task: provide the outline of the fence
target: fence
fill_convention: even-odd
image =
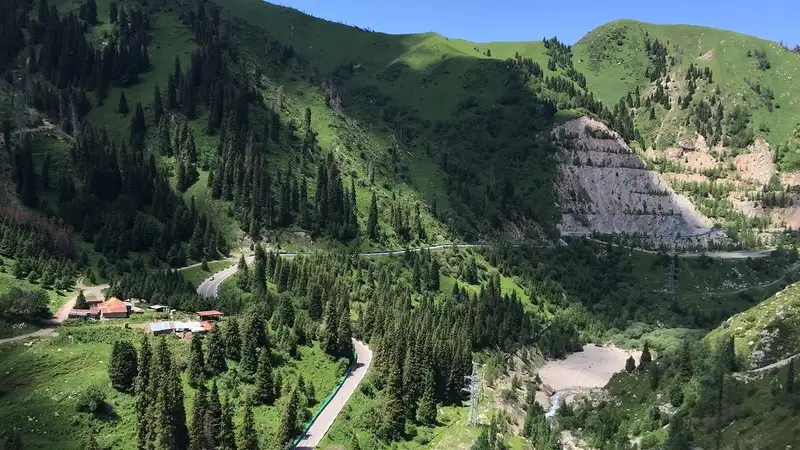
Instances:
[[[310,428],[315,422],[318,417],[325,409],[341,388],[341,387],[352,371],[357,361],[358,354],[355,350],[353,363],[349,367],[346,372],[337,383],[330,394],[323,402],[305,426],[299,436],[294,439],[290,448],[295,449],[298,444],[306,434]]]

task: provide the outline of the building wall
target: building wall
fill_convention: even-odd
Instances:
[[[103,314],[103,318],[127,318],[129,314],[125,313],[105,313],[107,314]]]

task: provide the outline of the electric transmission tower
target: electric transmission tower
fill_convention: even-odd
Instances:
[[[668,278],[667,293],[674,296],[676,292],[676,263],[677,255],[673,253],[670,259],[670,269],[668,274]]]
[[[461,390],[469,392],[470,396],[470,408],[468,420],[468,424],[472,426],[478,425],[478,410],[479,390],[479,386],[478,363],[474,361],[472,363],[472,371],[471,375],[465,376],[468,385]]]

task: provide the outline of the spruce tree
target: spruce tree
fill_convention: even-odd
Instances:
[[[259,354],[258,365],[255,381],[255,400],[257,400],[259,404],[270,405],[274,402],[275,396],[275,388],[273,384],[273,374],[269,359],[268,352],[262,348]]]
[[[119,101],[117,109],[117,112],[123,115],[127,115],[129,111],[129,109],[125,95],[124,91],[122,91],[120,95]]]
[[[279,429],[278,433],[278,437],[281,448],[288,448],[291,444],[296,436],[297,430],[297,415],[299,404],[299,395],[296,387],[292,391],[281,412]]]
[[[190,385],[195,388],[200,385],[205,381],[205,362],[203,350],[202,336],[198,333],[194,333],[191,340],[189,363],[188,362],[187,374],[188,380]]]
[[[97,25],[97,5],[95,0],[86,0],[86,21],[91,25]]]
[[[424,382],[425,384],[422,396],[419,402],[416,413],[416,419],[421,425],[428,426],[434,426],[436,423],[437,408],[435,390],[435,381],[430,370],[428,370]]]
[[[234,317],[227,320],[227,322],[224,335],[225,335],[226,353],[227,358],[234,361],[239,361],[241,356],[241,349],[242,343],[240,329],[238,323],[239,323],[238,319]]]
[[[83,291],[81,288],[77,297],[75,304],[75,309],[88,309],[88,304]]]
[[[208,396],[204,434],[207,448],[213,449],[217,448],[218,438],[221,432],[223,411],[219,396],[216,380],[212,380],[211,387]]]
[[[113,1],[109,3],[109,20],[111,24],[113,24],[117,22],[118,16],[118,7],[117,2]]]
[[[128,392],[134,388],[134,384],[137,374],[137,353],[133,346],[127,341],[120,340],[113,344],[108,371],[112,386],[119,391]]]
[[[312,320],[319,320],[322,316],[323,312],[322,299],[323,295],[322,288],[315,282],[309,291],[308,298],[308,314]]]
[[[367,233],[370,239],[374,241],[377,240],[378,232],[378,211],[377,200],[375,192],[373,192],[372,195],[368,219],[367,224]]]
[[[137,421],[137,450],[144,450],[146,449],[149,424],[148,409],[152,404],[150,392],[148,388],[150,383],[150,367],[152,363],[152,352],[149,340],[145,334],[142,339],[138,356],[138,371],[136,379],[136,401],[135,406]]]
[[[629,356],[629,357],[626,361],[625,368],[626,372],[630,373],[634,371],[636,367],[636,364],[634,359],[633,356]]]
[[[237,450],[233,418],[234,412],[232,407],[230,398],[226,397],[222,403],[222,413],[220,425],[220,430],[217,441],[217,450]]]
[[[189,450],[204,450],[208,447],[205,437],[206,433],[207,399],[207,390],[204,384],[200,384],[197,392],[195,398],[192,415],[192,419],[189,430],[190,441],[189,446]]]
[[[251,282],[251,291],[255,294],[262,294],[266,292],[266,255],[263,248],[259,245],[256,244],[254,262],[252,267]]]
[[[242,336],[241,360],[240,367],[248,374],[254,374],[257,369],[259,347],[266,347],[266,341],[267,341],[264,324],[257,312],[252,312],[249,316],[247,325]]]
[[[156,83],[154,87],[153,109],[154,119],[154,123],[159,123],[164,113],[163,102],[158,83]]]
[[[239,429],[239,441],[238,450],[258,450],[259,448],[257,430],[256,432],[251,401],[249,399],[244,402],[242,416],[242,423]]]
[[[221,374],[227,371],[226,352],[225,345],[219,325],[215,324],[212,328],[208,336],[207,349],[207,371],[213,376]]]
[[[640,357],[638,369],[642,370],[646,369],[648,364],[651,362],[652,358],[649,349],[649,341],[645,340],[642,353]]]

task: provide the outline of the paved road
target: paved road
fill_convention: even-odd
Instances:
[[[372,360],[372,352],[365,344],[357,340],[353,340],[354,347],[358,354],[355,366],[334,397],[323,411],[317,418],[308,430],[296,447],[297,450],[310,450],[316,447],[322,440],[327,432],[333,424],[336,418],[365,376],[368,370]]]
[[[437,244],[428,246],[404,249],[390,249],[367,251],[361,251],[358,255],[366,257],[402,254],[407,251],[414,252],[452,248],[470,248],[489,247],[494,244],[488,243],[465,244]],[[204,280],[197,288],[197,294],[207,298],[217,297],[220,285],[237,271],[238,267],[234,265],[212,275]],[[748,250],[739,250],[737,251],[718,251],[703,253],[686,252],[677,254],[678,256],[691,258],[703,255],[717,259],[732,259],[763,258],[771,255],[769,250],[752,251]],[[278,251],[277,254],[284,257],[292,257],[297,255],[298,251]],[[249,265],[255,257],[251,254],[246,256],[246,261]],[[600,243],[606,242],[589,237],[588,239]],[[636,251],[643,251],[651,253],[657,253],[650,250],[637,249]],[[552,247],[555,245],[551,244],[543,247]]]
[[[62,305],[46,327],[31,333],[4,339],[0,339],[0,345],[7,343],[25,340],[32,338],[49,336],[54,332],[57,325],[68,319],[69,312],[74,308],[77,298],[77,294]],[[108,284],[97,285],[93,286],[87,286],[83,284],[83,279],[80,279],[77,284],[77,288],[83,290],[84,294],[87,298],[94,297],[104,299],[104,295],[102,291],[108,288]]]

